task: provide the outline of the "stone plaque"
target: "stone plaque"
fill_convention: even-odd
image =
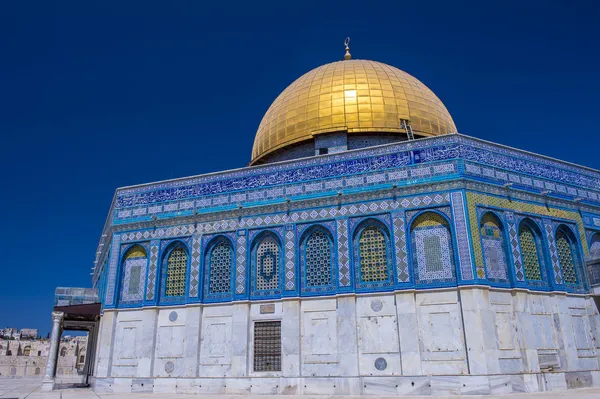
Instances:
[[[387,361],[383,358],[381,357],[376,359],[374,364],[376,369],[380,371],[382,371],[386,369],[387,367]]]
[[[275,313],[275,305],[273,304],[266,304],[264,305],[260,305],[260,314],[270,314]]]
[[[378,312],[382,310],[383,306],[382,300],[376,299],[371,302],[371,309],[376,312]]]
[[[172,311],[169,315],[169,319],[171,322],[175,322],[176,321],[178,317],[178,313],[176,311]]]
[[[165,370],[168,374],[169,373],[173,372],[174,368],[174,363],[170,361],[168,361],[165,365]]]

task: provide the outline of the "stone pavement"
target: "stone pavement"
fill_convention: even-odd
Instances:
[[[0,398],[37,399],[96,399],[100,398],[115,399],[233,399],[240,399],[244,398],[252,399],[321,399],[329,398],[344,399],[362,399],[370,397],[342,396],[295,396],[281,395],[277,397],[266,395],[252,395],[252,398],[245,396],[201,395],[167,394],[135,394],[129,393],[97,394],[88,388],[80,388],[62,389],[47,393],[40,393],[41,379],[0,379]],[[459,398],[480,399],[582,399],[600,399],[600,387],[556,392],[532,393],[517,393],[505,395],[494,395],[444,396],[439,398],[455,399]],[[432,399],[432,396],[412,396],[408,398]],[[393,399],[403,398],[393,396],[388,398]],[[388,399],[384,397],[376,397],[380,399]]]

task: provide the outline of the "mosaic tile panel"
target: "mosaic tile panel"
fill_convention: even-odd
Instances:
[[[289,291],[295,289],[295,233],[294,229],[292,225],[286,226],[285,241],[285,290]]]
[[[171,297],[184,296],[185,291],[187,268],[187,260],[188,260],[186,251],[182,248],[175,248],[169,255],[167,262],[167,269],[166,282],[165,295]]]
[[[413,261],[415,266],[416,278],[416,283],[436,283],[449,282],[454,280],[454,264],[452,244],[451,240],[450,227],[446,219],[438,213],[432,212],[425,212],[420,215],[413,221],[411,229],[411,236],[413,255]]]
[[[500,222],[492,213],[488,212],[482,217],[480,230],[487,274],[488,279],[493,280],[508,281],[507,273],[506,248],[504,237]]]
[[[237,236],[237,248],[236,271],[236,278],[235,282],[236,286],[236,294],[244,294],[246,285],[246,259],[247,261],[246,253],[247,249],[246,248],[246,231],[240,229]]]
[[[465,213],[463,195],[461,192],[455,192],[451,194],[457,245],[458,247],[458,256],[462,280],[469,280],[473,279],[473,262],[471,256],[470,242]],[[482,267],[476,269],[477,278],[481,279],[485,279],[485,269]]]
[[[115,288],[116,284],[117,269],[119,261],[121,236],[117,233],[113,238],[109,263],[109,269],[107,287],[106,292],[105,305],[114,305]]]
[[[519,238],[526,280],[542,280],[541,271],[541,265],[539,257],[538,246],[536,237],[531,229],[526,226],[521,226],[519,230]]]
[[[148,279],[146,291],[146,300],[153,300],[155,297],[156,282],[157,276],[157,271],[158,255],[160,242],[157,240],[152,240],[150,244],[150,258],[148,274]]]
[[[559,261],[559,257],[557,251],[556,242],[554,237],[552,223],[548,220],[544,220],[544,225],[546,237],[552,265],[554,280],[556,284],[563,284],[563,280]]]
[[[404,215],[397,213],[393,215],[393,221],[394,243],[396,255],[397,277],[397,281],[400,283],[404,283],[409,282],[410,277],[409,272],[409,266],[407,248],[407,241],[406,237]]]
[[[519,172],[596,190],[600,187],[598,175],[584,171],[580,168],[570,167],[563,163],[546,160],[536,156],[517,151],[479,142],[470,138],[461,136],[429,139],[425,142],[390,145],[376,150],[371,150],[318,159],[296,161],[293,165],[288,164],[276,165],[258,170],[249,168],[234,172],[227,172],[196,178],[184,179],[137,188],[118,190],[116,201],[117,208],[171,201],[216,194],[244,191],[293,183],[313,181],[317,179],[334,178],[342,176],[402,167],[411,163],[409,148],[413,148],[414,163],[420,163],[460,158],[515,172]]]
[[[484,238],[483,241],[483,248],[484,248],[486,265],[488,265],[487,274],[488,279],[493,280],[499,280],[504,282],[508,280],[506,272],[507,268],[504,245],[502,241],[496,239]]]
[[[520,201],[513,199],[512,201],[506,198],[474,192],[467,192],[468,211],[472,235],[473,251],[475,255],[476,267],[483,267],[483,258],[481,242],[478,238],[479,232],[477,215],[476,211],[477,205],[481,205],[508,210],[512,212],[506,212],[507,217],[514,215],[514,211],[521,212],[554,218],[576,221],[579,233],[579,239],[582,244],[585,256],[589,254],[584,229],[580,213],[557,208],[549,207],[532,203]],[[507,222],[507,229],[509,233],[509,242],[513,257],[517,281],[524,281],[524,271],[522,270],[523,262],[518,245],[518,238],[517,229],[513,221]]]
[[[195,233],[192,237],[192,254],[190,272],[190,283],[189,296],[193,298],[198,297],[199,284],[200,268],[201,246],[201,235]]]
[[[577,259],[573,251],[572,245],[569,239],[565,233],[559,230],[556,235],[556,246],[564,280],[565,284],[577,284],[577,277],[575,267],[576,263],[579,263],[575,260]]]
[[[124,264],[124,271],[123,282],[120,299],[121,302],[142,302],[144,295],[144,287],[146,276],[146,272],[147,258],[144,252],[143,257],[135,256],[128,256]]]
[[[210,254],[208,257],[209,281],[208,288],[209,294],[214,294],[231,293],[231,271],[234,259],[234,252],[231,244],[227,239],[222,239],[210,249]]]
[[[351,283],[350,269],[348,229],[348,219],[338,219],[337,223],[338,262],[339,268],[338,275],[340,287],[349,287]]]
[[[305,283],[306,287],[328,287],[332,285],[332,251],[330,238],[323,230],[315,230],[305,240],[302,250],[304,258],[304,263]]]
[[[516,280],[519,282],[525,282],[525,276],[523,266],[523,262],[519,242],[516,225],[512,217],[512,213],[507,212],[507,226],[509,234],[509,238],[510,246],[514,263]]]

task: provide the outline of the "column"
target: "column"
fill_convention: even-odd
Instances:
[[[52,321],[53,323],[51,335],[51,341],[46,366],[46,370],[42,385],[42,391],[51,391],[54,386],[54,381],[58,356],[59,343],[62,332],[62,322],[64,318],[64,312],[52,312]]]

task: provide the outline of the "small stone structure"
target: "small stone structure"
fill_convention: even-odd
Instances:
[[[50,343],[50,339],[16,340],[10,340],[0,339],[0,378],[13,378],[43,376],[46,366],[46,361],[49,351]],[[64,336],[60,341],[60,346],[57,367],[57,375],[76,375],[82,371],[87,353],[88,336]]]

